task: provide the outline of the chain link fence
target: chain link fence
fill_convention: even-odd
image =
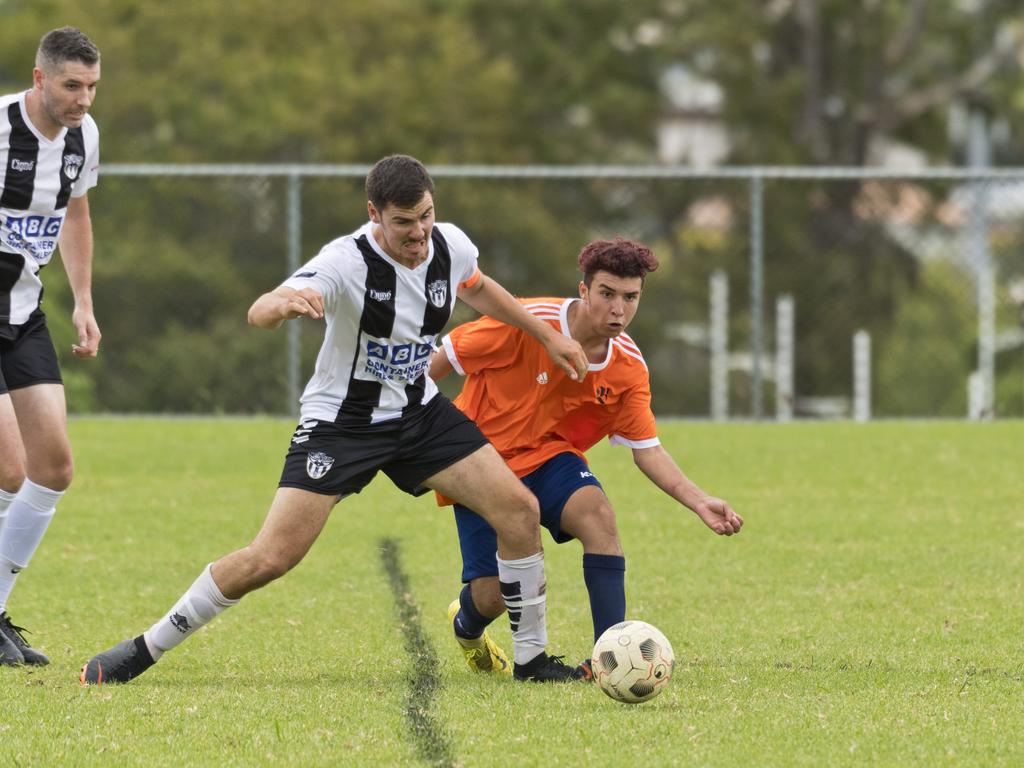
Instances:
[[[941,171],[895,174],[858,169],[736,168],[707,172],[660,167],[432,167],[438,220],[456,222],[481,247],[480,267],[520,296],[576,295],[576,254],[590,238],[623,235],[651,244],[663,264],[647,281],[640,310],[630,330],[651,368],[655,410],[659,415],[722,419],[1022,417],[1024,405],[1024,171]],[[247,307],[330,240],[355,229],[366,220],[363,180],[370,166],[186,166],[108,165],[90,198],[95,232],[94,297],[104,339],[99,359],[79,362],[70,356],[69,290],[59,268],[45,270],[48,315],[60,350],[71,412],[246,414],[294,412],[323,334],[314,322],[298,321],[270,334],[245,324]],[[472,317],[462,306],[452,323]]]

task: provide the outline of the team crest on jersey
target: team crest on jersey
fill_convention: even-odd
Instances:
[[[316,480],[322,478],[330,469],[334,462],[334,458],[325,453],[317,451],[312,451],[307,456],[307,460],[306,467],[308,476],[312,479]]]
[[[427,286],[430,299],[432,304],[436,307],[441,308],[446,305],[447,297],[448,284],[447,280],[440,279],[432,282]]]
[[[84,157],[77,154],[68,154],[63,156],[63,170],[66,177],[71,180],[75,180],[78,176],[81,168],[84,162]]]

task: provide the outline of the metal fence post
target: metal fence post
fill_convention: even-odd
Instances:
[[[862,329],[857,331],[853,337],[853,417],[855,422],[868,422],[871,417],[871,338],[868,332]]]
[[[716,421],[728,420],[729,408],[728,400],[729,396],[728,325],[728,280],[725,272],[717,269],[710,277],[710,359],[711,418]]]
[[[300,266],[301,248],[301,177],[297,174],[289,174],[288,179],[287,218],[287,263],[288,275],[294,274]],[[297,418],[299,410],[301,356],[301,323],[291,321],[287,326],[287,397],[286,412]]]
[[[792,420],[795,399],[794,392],[793,370],[795,351],[795,340],[794,301],[792,295],[778,295],[776,302],[776,348],[775,371],[776,401],[776,421],[787,422]]]
[[[976,179],[971,185],[972,190],[969,231],[972,255],[976,268],[978,312],[978,370],[981,380],[981,409],[979,418],[986,420],[994,418],[995,390],[995,271],[988,243],[988,181]],[[990,155],[987,121],[983,112],[977,108],[972,108],[969,117],[968,158],[971,168],[988,168]]]
[[[751,386],[752,390],[752,418],[759,421],[763,414],[762,369],[763,335],[763,279],[764,257],[763,208],[764,204],[763,191],[763,177],[758,174],[751,177],[750,202],[751,210],[750,245],[751,350],[752,356]]]

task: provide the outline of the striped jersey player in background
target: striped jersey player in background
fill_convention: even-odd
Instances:
[[[81,671],[82,683],[127,682],[243,596],[279,577],[299,563],[320,533],[335,503],[365,487],[382,470],[401,490],[417,496],[432,488],[478,510],[496,530],[497,572],[513,616],[514,675],[522,680],[561,681],[572,679],[575,669],[546,654],[545,581],[537,502],[469,419],[441,394],[427,374],[436,339],[449,319],[456,296],[478,311],[522,329],[544,346],[551,368],[574,380],[587,374],[582,347],[530,313],[477,266],[478,249],[456,225],[434,222],[433,181],[416,159],[399,154],[379,160],[366,179],[369,221],[354,233],[335,240],[275,290],[262,295],[249,310],[250,323],[270,330],[295,317],[326,318],[325,338],[312,376],[301,399],[301,421],[293,436],[276,495],[261,530],[251,544],[208,565],[172,609],[144,633],[92,658]]]
[[[692,511],[716,534],[730,536],[740,531],[743,521],[724,500],[706,494],[680,470],[658,439],[651,401],[648,370],[637,344],[624,332],[638,309],[645,276],[657,267],[657,259],[646,246],[622,238],[593,241],[577,257],[583,277],[577,298],[540,298],[521,301],[529,312],[566,337],[580,342],[588,358],[587,378],[575,381],[550,364],[539,346],[519,330],[486,318],[459,326],[443,338],[443,348],[434,354],[430,375],[437,380],[454,370],[467,378],[455,404],[477,423],[511,468],[538,497],[542,523],[558,544],[579,538],[583,548],[583,576],[589,595],[595,640],[609,627],[626,619],[625,561],[612,506],[583,454],[604,436],[614,445],[628,446],[639,469],[668,495]],[[504,652],[488,635],[485,628],[505,610],[495,556],[495,535],[487,520],[463,502],[454,507],[463,559],[463,590],[447,611],[456,637],[470,667],[480,672],[501,669]],[[589,659],[577,667],[577,678],[590,679]]]
[[[66,406],[60,369],[41,306],[43,288],[39,275],[58,246],[74,299],[72,320],[79,339],[71,351],[80,358],[96,357],[101,336],[93,312],[91,282],[93,240],[87,193],[98,182],[98,128],[89,113],[100,77],[100,53],[88,37],[76,28],[64,27],[45,34],[37,50],[31,90],[0,97],[0,323],[0,665],[47,665],[47,656],[27,644],[20,628],[12,623],[5,609],[19,573],[29,564],[55,514],[55,507],[72,480],[73,464],[66,426]]]

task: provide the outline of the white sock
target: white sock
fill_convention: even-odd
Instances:
[[[512,631],[514,662],[521,665],[527,663],[543,652],[547,644],[546,621],[546,584],[542,551],[528,557],[516,560],[497,559],[501,591],[507,608]]]
[[[0,533],[2,533],[7,516],[9,507],[16,497],[16,493],[9,492],[0,488]]]
[[[0,566],[0,612],[6,609],[6,602],[17,576],[18,568],[14,567],[14,573],[11,573],[13,564],[6,567]],[[0,489],[0,533],[2,533],[7,517],[9,508],[11,504],[16,497],[16,494]]]
[[[226,599],[212,578],[212,564],[209,564],[169,612],[142,635],[154,660],[159,659],[165,651],[171,650],[227,608],[237,604],[239,599]]]
[[[19,573],[29,564],[54,515],[56,505],[64,493],[39,486],[27,478],[19,491],[9,503],[6,512],[6,519],[0,532],[0,611],[5,610],[9,596]]]

